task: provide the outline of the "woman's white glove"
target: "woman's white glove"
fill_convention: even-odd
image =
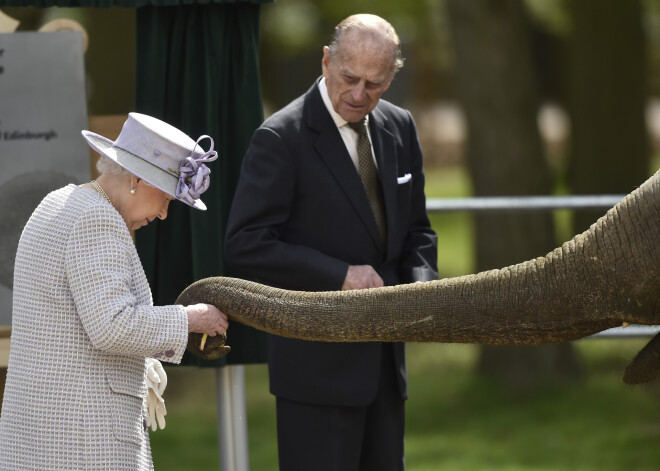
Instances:
[[[165,428],[165,416],[167,413],[162,395],[167,385],[167,376],[159,360],[147,357],[146,362],[147,405],[147,424],[153,431]]]

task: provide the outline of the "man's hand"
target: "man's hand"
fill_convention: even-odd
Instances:
[[[342,290],[352,290],[372,288],[383,287],[384,283],[382,279],[374,269],[374,268],[368,265],[361,265],[357,266],[351,265],[348,269],[346,277],[342,286]]]

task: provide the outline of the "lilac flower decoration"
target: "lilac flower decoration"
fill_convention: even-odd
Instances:
[[[204,163],[213,161],[217,159],[217,152],[213,150],[214,146],[214,141],[210,136],[204,135],[199,137],[190,155],[182,161],[179,170],[179,180],[177,184],[176,194],[177,198],[186,202],[192,206],[209,187],[210,183],[210,170]],[[211,142],[209,150],[198,156],[195,156],[194,152],[201,140],[208,138]]]

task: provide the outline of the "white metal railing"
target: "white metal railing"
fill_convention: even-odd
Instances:
[[[452,198],[427,199],[427,212],[436,212],[467,211],[471,212],[500,210],[505,211],[520,211],[525,210],[530,211],[560,209],[593,209],[610,208],[622,200],[625,195],[577,195],[575,196],[512,196],[490,197]]]

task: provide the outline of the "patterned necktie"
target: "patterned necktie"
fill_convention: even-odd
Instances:
[[[359,175],[367,194],[373,214],[384,246],[386,242],[386,228],[382,190],[380,184],[378,170],[375,165],[373,158],[371,146],[368,136],[366,118],[364,118],[359,122],[347,124],[358,133],[358,142],[357,147]]]

